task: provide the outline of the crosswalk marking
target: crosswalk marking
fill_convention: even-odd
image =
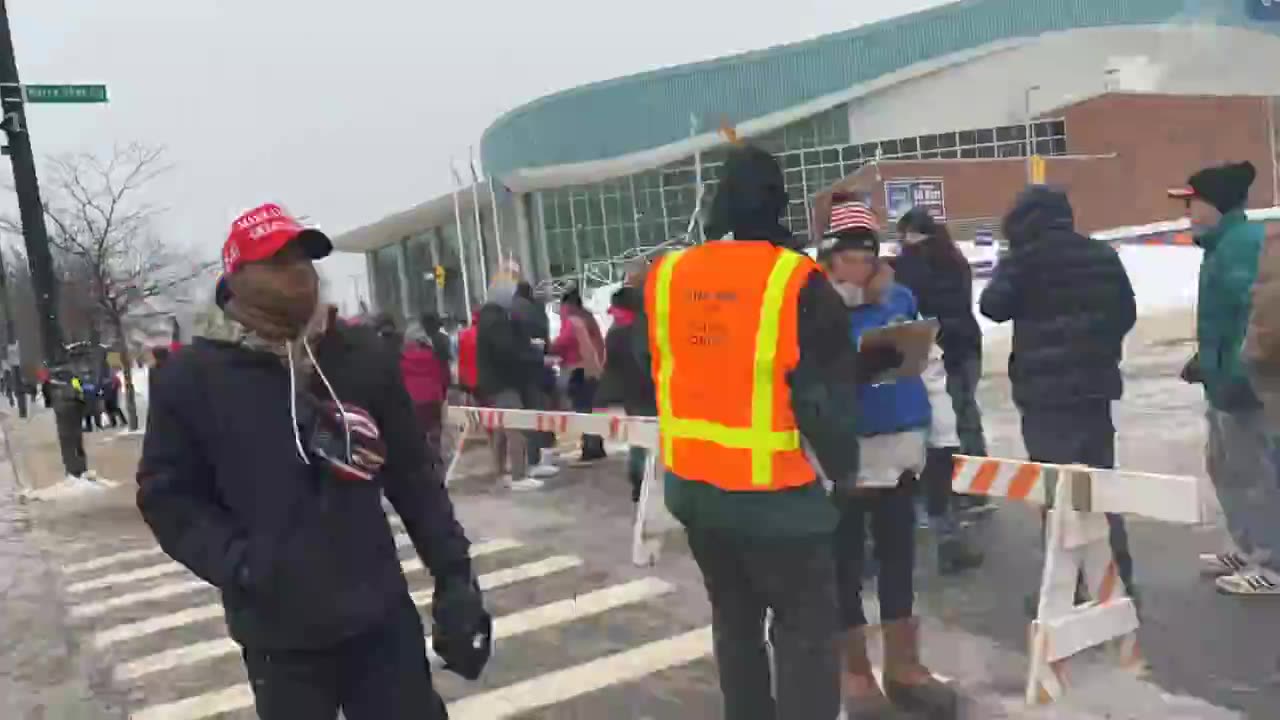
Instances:
[[[184,573],[190,574],[186,567],[172,560],[157,564],[74,583],[67,586],[67,592],[75,594],[150,579],[172,574]],[[396,533],[395,542],[398,549],[411,546],[412,540],[404,533]],[[121,555],[114,555],[103,559],[119,558]],[[145,557],[152,553],[147,553],[134,557]],[[158,547],[153,552],[162,552]]]
[[[548,673],[498,689],[466,697],[451,704],[448,713],[455,720],[498,720],[552,705],[617,684],[633,681],[658,672],[689,663],[712,654],[711,628],[707,626],[690,632],[650,643],[561,670]]]
[[[131,715],[131,720],[197,720],[250,707],[253,703],[252,693],[246,683],[143,709]],[[582,565],[582,560],[572,556],[555,556],[539,561],[501,571],[497,571],[480,576],[477,580],[482,589],[488,590],[528,579],[532,579]],[[516,629],[520,632],[531,631],[520,627],[536,628],[539,623],[547,623],[554,614],[564,617],[563,606],[552,610],[545,610],[540,614],[532,614],[508,623],[508,629]],[[430,590],[423,593],[415,593],[415,603],[422,607],[430,604]],[[140,665],[130,672],[150,671]],[[593,603],[601,606],[605,601],[597,598]],[[615,596],[610,602],[620,602]],[[627,592],[636,592],[634,588]]]
[[[476,579],[482,591],[509,585],[526,580],[533,579],[581,566],[583,561],[576,556],[566,555],[557,555],[533,562],[484,574]],[[414,604],[421,607],[430,603],[433,592],[432,587],[411,593]]]
[[[123,572],[110,574],[102,577],[70,584],[66,589],[68,593],[77,594],[119,585],[126,586],[130,583],[162,577],[168,575],[188,572],[186,568],[180,564],[172,561],[171,561]]]
[[[230,638],[219,638],[212,641],[193,643],[125,662],[115,667],[115,680],[135,680],[143,676],[185,665],[192,665],[239,652],[239,645]],[[568,556],[559,556],[481,575],[477,580],[481,589],[492,589],[573,568],[581,564],[581,560]],[[612,593],[589,601],[595,603],[618,603],[635,602],[641,598],[669,592],[669,585],[654,579],[660,588],[652,584],[633,587],[608,588]],[[515,628],[539,622],[555,624],[547,618],[563,618],[568,610],[553,603],[539,608],[541,615],[537,615],[532,611],[524,618],[517,618],[519,614],[508,616],[514,620],[506,620]],[[431,590],[415,594],[415,604],[420,607],[430,606]],[[590,614],[592,605],[588,603],[580,611]],[[582,602],[587,596],[582,596],[576,600]],[[516,632],[531,632],[528,628]],[[636,599],[627,601],[628,596]]]
[[[202,580],[196,579],[170,582],[147,589],[87,603],[72,606],[69,613],[73,620],[84,620],[93,618],[114,610],[145,602],[161,600],[213,587]],[[407,535],[400,534],[396,536],[396,547],[403,548],[413,544]],[[420,570],[422,565],[418,562],[415,568],[404,567],[406,572]]]
[[[92,636],[92,643],[99,650],[117,643],[176,628],[186,625],[220,618],[224,614],[221,603],[212,603],[172,613],[153,617],[143,620],[120,624],[98,632]],[[475,557],[507,551],[524,547],[517,541],[506,539],[500,539],[477,544],[471,547],[471,556]],[[423,570],[421,559],[415,558],[402,562],[402,568],[405,573]]]
[[[555,602],[497,618],[494,623],[494,636],[499,639],[518,635],[605,612],[611,609],[666,594],[673,589],[668,583],[654,578],[644,579],[613,586],[572,598]],[[239,646],[227,637],[193,644],[143,657],[117,666],[115,672],[116,681],[131,681],[150,674],[235,654],[239,651]],[[495,586],[492,578],[481,576],[481,585]]]
[[[196,720],[251,707],[253,703],[252,692],[246,683],[212,692],[146,708],[130,715],[130,720]]]
[[[64,573],[70,575],[97,570],[121,563],[163,554],[163,550],[157,546],[120,552],[110,555],[99,557],[93,559],[64,566]]]
[[[213,587],[202,580],[196,579],[169,583],[145,590],[129,593],[98,601],[71,607],[69,612],[70,618],[74,621],[81,621],[91,619],[120,608],[140,603],[166,599]]]

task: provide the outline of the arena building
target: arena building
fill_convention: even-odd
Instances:
[[[500,117],[484,133],[480,155],[488,181],[428,201],[335,237],[339,250],[366,253],[376,306],[406,317],[431,309],[458,317],[466,307],[461,272],[465,254],[471,299],[483,297],[483,280],[503,259],[514,258],[533,282],[546,283],[567,278],[608,283],[625,260],[667,243],[702,240],[699,210],[710,204],[725,149],[734,135],[773,151],[785,170],[791,205],[784,221],[800,237],[820,234],[825,195],[836,185],[868,192],[887,221],[917,203],[946,219],[960,237],[997,226],[1017,190],[1034,177],[1069,189],[1083,229],[1149,222],[1178,214],[1163,192],[1206,164],[1250,158],[1260,170],[1251,205],[1277,204],[1275,97],[1280,94],[1280,23],[1270,20],[1276,5],[1253,0],[966,0],[794,44],[595,83],[537,99]]]

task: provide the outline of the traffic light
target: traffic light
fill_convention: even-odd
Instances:
[[[434,277],[437,285],[441,287],[445,286],[446,273],[445,269],[443,265],[437,265],[435,268]]]

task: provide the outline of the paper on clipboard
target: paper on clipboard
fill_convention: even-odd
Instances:
[[[868,330],[862,333],[859,340],[859,349],[880,345],[892,345],[903,355],[903,363],[898,367],[887,371],[873,379],[872,384],[888,383],[903,378],[921,376],[928,364],[930,351],[936,340],[939,326],[937,320],[927,319],[896,324]]]

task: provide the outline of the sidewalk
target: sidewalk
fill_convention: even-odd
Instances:
[[[16,411],[6,409],[0,413],[0,423],[7,435],[14,457],[20,488],[27,493],[46,491],[64,482],[65,477],[52,410],[40,406],[32,408],[28,419],[19,418]],[[98,476],[119,484],[132,483],[141,449],[142,434],[107,428],[83,434],[89,470],[96,472]]]

